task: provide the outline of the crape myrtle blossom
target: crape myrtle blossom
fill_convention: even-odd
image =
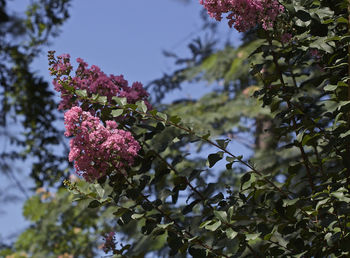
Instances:
[[[128,103],[132,104],[142,100],[151,110],[151,106],[147,100],[149,94],[146,92],[141,83],[135,82],[130,86],[123,76],[107,75],[101,71],[99,67],[92,65],[90,68],[87,63],[80,58],[77,59],[78,67],[75,72],[75,76],[71,76],[71,72],[73,68],[70,62],[70,56],[67,54],[61,55],[55,58],[53,50],[49,54],[50,67],[51,75],[55,76],[53,82],[55,90],[61,93],[61,101],[59,105],[59,110],[69,110],[64,114],[65,132],[66,137],[74,136],[70,141],[70,146],[69,161],[74,163],[74,167],[77,174],[82,176],[89,182],[93,181],[107,174],[118,171],[123,171],[128,167],[132,166],[140,148],[139,144],[134,138],[130,132],[118,129],[116,121],[105,121],[105,126],[98,116],[96,110],[92,110],[87,103],[83,103],[79,97],[73,93],[77,90],[85,90],[88,98],[94,95],[107,96],[107,104],[113,106],[112,97],[125,97]],[[118,117],[119,121],[126,117]]]
[[[244,32],[260,24],[266,30],[273,27],[273,23],[276,19],[279,14],[284,11],[284,7],[276,0],[200,0],[200,4],[204,5],[207,10],[209,15],[219,21],[222,19],[222,14],[228,13],[227,18],[229,21],[228,23],[230,27],[234,26],[234,28],[241,32]]]
[[[78,97],[73,95],[67,88],[78,90],[86,90],[88,97],[90,97],[94,94],[107,97],[108,102],[111,102],[112,97],[125,97],[128,103],[133,104],[142,99],[150,110],[151,106],[147,99],[149,95],[140,82],[135,82],[129,87],[128,81],[124,79],[123,75],[107,75],[97,66],[93,65],[90,67],[81,58],[77,58],[78,67],[75,72],[75,76],[72,77],[70,74],[73,68],[70,62],[70,54],[64,54],[59,56],[55,60],[54,52],[50,52],[49,55],[51,75],[55,76],[53,83],[55,90],[61,93],[61,101],[58,108],[60,110],[65,110],[78,105]]]
[[[134,138],[130,132],[117,129],[117,123],[114,121],[106,121],[106,126],[103,125],[98,117],[93,116],[90,112],[83,111],[81,107],[75,106],[66,112],[64,116],[65,130],[65,136],[75,136],[70,141],[70,146],[69,161],[74,162],[74,166],[77,174],[81,175],[89,182],[93,181],[107,174],[111,169],[118,171],[132,165],[135,157],[140,149],[140,145]]]

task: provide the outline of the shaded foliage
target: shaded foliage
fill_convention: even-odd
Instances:
[[[1,137],[5,147],[1,152],[1,160],[0,164],[4,173],[12,173],[16,171],[6,172],[13,162],[29,159],[33,160],[30,174],[38,186],[45,185],[53,185],[65,173],[62,173],[67,166],[66,159],[63,154],[64,150],[62,146],[63,142],[61,136],[62,132],[58,129],[55,123],[60,116],[56,111],[56,101],[48,83],[33,72],[30,66],[34,59],[40,52],[40,47],[48,42],[52,37],[58,33],[59,26],[69,17],[68,13],[69,1],[65,0],[47,0],[33,1],[27,8],[25,16],[21,16],[7,9],[7,1],[2,0],[0,4],[1,21],[0,36],[0,55],[1,59],[0,68],[0,92],[1,110],[0,125],[2,129]]]
[[[119,123],[117,128],[130,131],[142,146],[135,164],[121,171],[110,169],[105,176],[90,184],[80,182],[64,181],[78,203],[86,203],[87,209],[78,205],[68,212],[85,211],[113,212],[97,223],[95,215],[84,217],[87,231],[93,228],[99,232],[106,229],[117,233],[115,240],[120,244],[105,249],[117,257],[141,257],[147,254],[158,256],[197,257],[349,257],[349,211],[350,104],[348,30],[348,3],[344,1],[296,1],[282,1],[285,10],[271,29],[265,30],[259,27],[248,33],[248,37],[239,48],[230,47],[214,52],[211,43],[204,44],[198,40],[190,46],[193,58],[177,58],[180,69],[150,85],[157,99],[185,82],[218,84],[214,91],[197,100],[179,100],[156,109],[149,109],[142,100],[131,104],[124,98],[113,97],[111,101],[76,90],[66,82],[61,84],[82,106],[91,108],[102,121],[116,119]],[[34,221],[45,224],[43,203],[34,198],[26,207],[26,214]],[[36,255],[39,251],[28,248],[28,229],[18,241],[16,251]],[[233,142],[240,139],[250,153],[242,155],[233,153]],[[68,244],[64,243],[59,253],[66,252],[67,246],[76,242],[64,232]],[[292,36],[288,41],[281,40],[286,32]],[[53,218],[53,221],[66,221],[70,218]],[[79,255],[79,249],[73,249],[69,254]],[[44,239],[38,239],[36,244],[44,246]],[[62,215],[66,210],[56,210]]]

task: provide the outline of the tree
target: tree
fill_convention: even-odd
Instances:
[[[54,122],[62,116],[56,112],[56,103],[53,92],[47,83],[30,68],[31,63],[39,55],[41,46],[47,44],[53,36],[57,35],[59,28],[69,16],[68,12],[69,0],[44,0],[32,1],[27,7],[25,15],[19,15],[8,8],[8,1],[0,0],[0,6],[0,90],[0,125],[1,131],[0,136],[2,147],[0,154],[0,173],[6,176],[12,184],[9,188],[12,190],[16,188],[27,198],[28,194],[28,185],[22,181],[23,172],[13,166],[26,162],[26,166],[29,166],[29,171],[26,171],[38,186],[51,186],[61,180],[62,175],[67,175],[68,164],[64,153],[55,148],[59,145],[62,150],[63,143],[62,132],[54,126]],[[1,204],[18,200],[19,196],[13,191],[6,189],[1,190]],[[0,243],[1,248],[6,247],[5,243]],[[5,212],[3,206],[0,212]],[[58,150],[53,153],[53,149]]]
[[[40,47],[48,43],[50,39],[58,33],[59,28],[69,16],[68,12],[69,0],[42,0],[34,1],[27,7],[26,16],[22,17],[12,13],[7,7],[5,0],[0,0],[0,21],[1,25],[0,38],[1,42],[0,51],[1,59],[0,68],[0,85],[1,115],[0,122],[2,139],[8,144],[6,149],[1,151],[1,159],[0,163],[1,171],[14,181],[24,192],[26,187],[22,186],[21,180],[16,179],[16,171],[11,171],[12,163],[29,159],[33,161],[30,175],[35,181],[38,186],[55,184],[67,172],[63,172],[68,166],[64,153],[55,152],[51,150],[63,147],[62,133],[52,124],[61,117],[56,111],[57,104],[54,99],[54,95],[47,82],[30,70],[30,65],[40,52]]]
[[[90,67],[81,59],[74,75],[69,55],[55,57],[51,52],[49,58],[56,88],[62,95],[61,108],[67,110],[65,114],[66,136],[72,136],[70,147],[70,160],[75,162],[75,171],[84,177],[85,183],[64,181],[77,200],[89,203],[88,207],[104,212],[110,209],[110,232],[106,232],[104,250],[118,257],[137,257],[156,252],[158,256],[229,257],[286,257],[347,257],[349,236],[348,218],[350,155],[350,115],[349,104],[350,96],[348,32],[348,1],[245,1],[244,9],[239,1],[214,1],[200,1],[212,16],[218,19],[227,12],[229,24],[249,36],[238,49],[228,46],[222,50],[215,52],[198,41],[191,45],[193,58],[180,60],[185,66],[151,85],[159,98],[182,82],[189,80],[204,81],[219,81],[223,87],[197,101],[179,100],[168,106],[156,107],[149,104],[147,94],[139,83],[130,84],[121,76],[107,76],[97,67]],[[255,153],[249,159],[231,152],[231,141],[243,138],[243,143]],[[209,146],[210,153],[206,158],[190,155],[197,150],[201,152]],[[29,255],[36,254],[33,250],[23,248]],[[120,248],[116,241],[126,241]],[[247,142],[248,135],[252,140]]]

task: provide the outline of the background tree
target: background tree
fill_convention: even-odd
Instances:
[[[20,14],[15,12],[8,7],[8,1],[0,0],[0,7],[0,89],[0,107],[1,111],[0,122],[0,137],[2,145],[0,153],[0,172],[13,184],[7,189],[1,189],[1,203],[11,203],[23,197],[28,198],[30,193],[27,183],[23,182],[23,176],[28,172],[37,186],[52,186],[60,181],[63,175],[67,175],[68,164],[65,157],[64,142],[62,138],[62,132],[53,124],[62,117],[56,110],[57,103],[48,83],[34,72],[30,66],[35,58],[39,55],[41,47],[48,44],[51,39],[59,33],[59,28],[69,16],[68,11],[69,1],[65,0],[32,1],[26,8],[26,13]],[[25,164],[29,171],[18,169],[18,164]],[[21,191],[23,195],[19,196],[14,189]],[[3,207],[0,212],[6,212]]]
[[[1,0],[0,4],[1,16],[0,48],[1,64],[0,80],[1,84],[1,117],[0,124],[3,129],[1,138],[6,145],[1,154],[1,172],[6,174],[11,179],[15,181],[18,187],[23,191],[20,180],[16,180],[16,171],[11,171],[11,165],[15,162],[29,159],[33,161],[31,172],[31,176],[36,182],[38,186],[47,185],[53,185],[63,174],[68,165],[65,161],[64,154],[52,149],[62,148],[61,133],[54,125],[54,121],[58,120],[60,116],[56,111],[56,103],[53,92],[49,88],[49,84],[31,70],[30,65],[38,54],[42,45],[47,44],[52,37],[58,33],[59,26],[69,17],[68,13],[69,1],[64,0],[34,1],[27,7],[26,16],[21,17],[8,11],[5,0]]]

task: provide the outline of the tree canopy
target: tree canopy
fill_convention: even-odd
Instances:
[[[43,106],[50,102],[50,110],[44,111],[43,123],[56,119],[55,104],[64,112],[65,136],[70,137],[70,152],[68,157],[77,175],[63,181],[65,187],[52,192],[41,187],[24,205],[24,214],[33,224],[20,235],[13,247],[3,248],[0,254],[17,257],[95,257],[102,251],[114,257],[189,257],[349,257],[349,244],[350,107],[349,1],[253,0],[202,0],[197,4],[202,4],[211,17],[226,23],[244,34],[242,44],[236,47],[228,43],[222,50],[216,47],[215,42],[196,39],[189,46],[192,56],[184,58],[168,51],[167,55],[173,57],[179,68],[145,86],[138,82],[131,83],[121,75],[107,75],[96,65],[90,66],[79,57],[75,68],[68,54],[56,55],[54,51],[49,53],[50,72],[54,79],[54,88],[62,95],[60,103],[41,97],[42,93],[17,93],[24,99],[38,95]],[[24,122],[23,127],[33,128],[23,146],[29,146],[27,154],[38,155],[40,167],[36,166],[38,185],[50,184],[56,173],[64,174],[61,165],[61,158],[50,153],[52,142],[45,142],[42,137],[50,132],[50,127]],[[159,104],[166,94],[188,82],[194,87],[205,84],[216,85],[211,92],[198,99],[179,99],[169,104]],[[50,139],[56,144],[63,143],[62,132],[54,131]],[[36,106],[31,101],[8,106],[17,111],[26,103],[28,111]],[[9,115],[13,111],[4,104],[8,102],[6,84],[8,77],[4,83],[3,106]],[[63,10],[67,1],[59,2],[65,18],[50,19],[53,24],[59,24],[68,16]],[[42,109],[30,112],[32,119],[41,121]],[[38,34],[32,45],[39,44],[41,32],[34,29]],[[48,86],[44,82],[38,90],[45,90]],[[2,11],[2,19],[8,20],[6,12]],[[38,140],[40,152],[34,150]],[[56,170],[47,170],[47,163]],[[27,113],[18,112],[27,119]]]

